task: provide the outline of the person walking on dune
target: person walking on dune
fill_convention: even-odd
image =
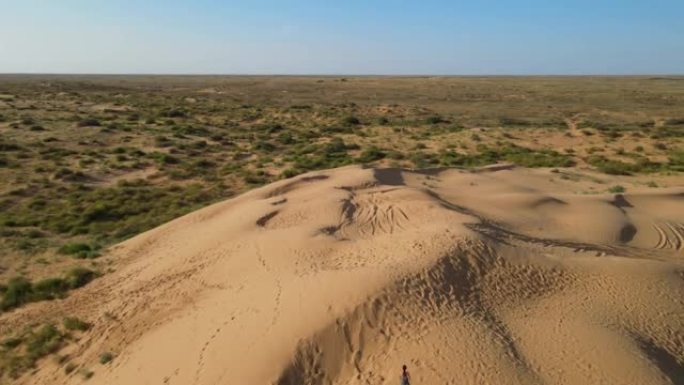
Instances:
[[[407,370],[407,366],[405,365],[402,366],[401,385],[410,385],[410,375],[408,371]]]

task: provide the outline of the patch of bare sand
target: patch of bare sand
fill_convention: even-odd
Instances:
[[[475,172],[456,170],[411,171],[349,167],[304,175],[269,185],[185,216],[121,244],[112,252],[122,266],[62,301],[35,304],[0,317],[4,330],[33,319],[75,312],[95,325],[80,342],[64,350],[71,362],[94,371],[93,384],[398,384],[401,365],[407,364],[415,384],[681,384],[684,373],[684,188],[637,190],[625,194],[577,195],[565,185],[550,180],[548,171],[497,167]],[[36,372],[22,377],[17,384],[82,383],[77,370],[68,376],[53,360],[43,360]],[[96,362],[103,351],[115,352],[116,359],[105,367]]]

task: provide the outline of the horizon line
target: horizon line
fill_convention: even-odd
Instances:
[[[270,74],[258,73],[156,73],[140,73],[130,72],[113,73],[103,72],[102,73],[92,72],[0,72],[0,76],[179,76],[177,77],[185,76],[208,77],[216,76],[235,77],[349,77],[684,77],[684,72],[680,73],[626,73],[622,74],[596,73],[575,74],[569,73],[559,73],[541,74],[537,73],[521,74],[512,73],[508,74],[425,74],[417,73],[413,74],[409,73],[403,74],[376,74],[372,73],[364,74],[326,73],[274,73]]]

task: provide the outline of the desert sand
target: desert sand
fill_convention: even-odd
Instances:
[[[450,169],[423,171],[353,167],[309,173],[260,188],[185,216],[115,246],[108,257],[116,261],[115,269],[63,300],[33,304],[1,317],[5,328],[57,314],[76,313],[94,324],[81,340],[62,350],[74,364],[94,370],[90,384],[204,384],[398,384],[402,364],[407,364],[414,384],[676,384],[684,383],[684,188],[630,189],[623,194],[580,194],[568,183],[551,178],[552,170],[493,167],[472,171]],[[18,384],[78,384],[84,381],[77,370],[68,375],[57,362],[43,359],[36,372],[20,377]],[[115,353],[113,362],[101,366],[97,359],[104,350]]]

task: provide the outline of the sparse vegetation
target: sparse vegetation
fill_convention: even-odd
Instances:
[[[94,77],[86,84],[74,78],[50,77],[53,88],[45,88],[39,77],[0,78],[0,88],[9,96],[0,106],[0,188],[0,251],[4,264],[0,276],[0,305],[5,312],[29,302],[60,298],[96,277],[91,264],[103,263],[109,245],[133,236],[196,209],[257,186],[310,171],[355,164],[414,168],[437,167],[477,167],[507,161],[521,166],[561,168],[580,164],[611,175],[646,174],[657,181],[660,174],[684,172],[684,119],[679,106],[684,105],[684,93],[678,80],[653,82],[640,78],[507,78],[485,79],[453,78],[427,80],[403,78],[325,80],[312,78],[244,82],[241,78],[182,78],[161,81],[134,77],[113,87],[110,79]],[[56,277],[45,267],[59,260],[68,272]],[[564,120],[577,115],[577,131],[570,131]],[[209,83],[230,92],[203,93]],[[613,85],[622,92],[606,92],[606,84]],[[452,102],[445,103],[444,89]]]
[[[2,296],[0,303],[0,310],[5,311],[13,309],[27,303],[62,298],[71,290],[82,287],[98,276],[94,271],[81,267],[75,267],[64,274],[64,277],[52,278],[46,278],[34,283],[23,277],[17,277],[10,279],[8,283],[0,287],[0,292]]]
[[[90,324],[75,317],[66,317],[63,321],[63,325],[66,330],[72,331],[76,330],[81,331],[85,331],[89,329],[90,328]]]
[[[620,185],[616,185],[611,187],[608,189],[608,192],[615,194],[623,193],[626,191],[625,187],[624,187]]]
[[[2,349],[0,349],[0,378],[8,377],[12,379],[16,378],[23,373],[33,368],[38,360],[58,351],[65,343],[65,341],[68,337],[65,333],[52,324],[45,324],[35,328],[27,328],[13,337],[4,341]]]
[[[99,360],[100,364],[104,364],[103,365],[107,364],[113,360],[114,358],[114,354],[110,352],[105,352],[100,355]]]
[[[95,258],[100,255],[97,251],[99,247],[83,243],[75,243],[69,243],[64,245],[59,249],[59,253],[73,256],[79,258],[83,259],[90,258]]]

